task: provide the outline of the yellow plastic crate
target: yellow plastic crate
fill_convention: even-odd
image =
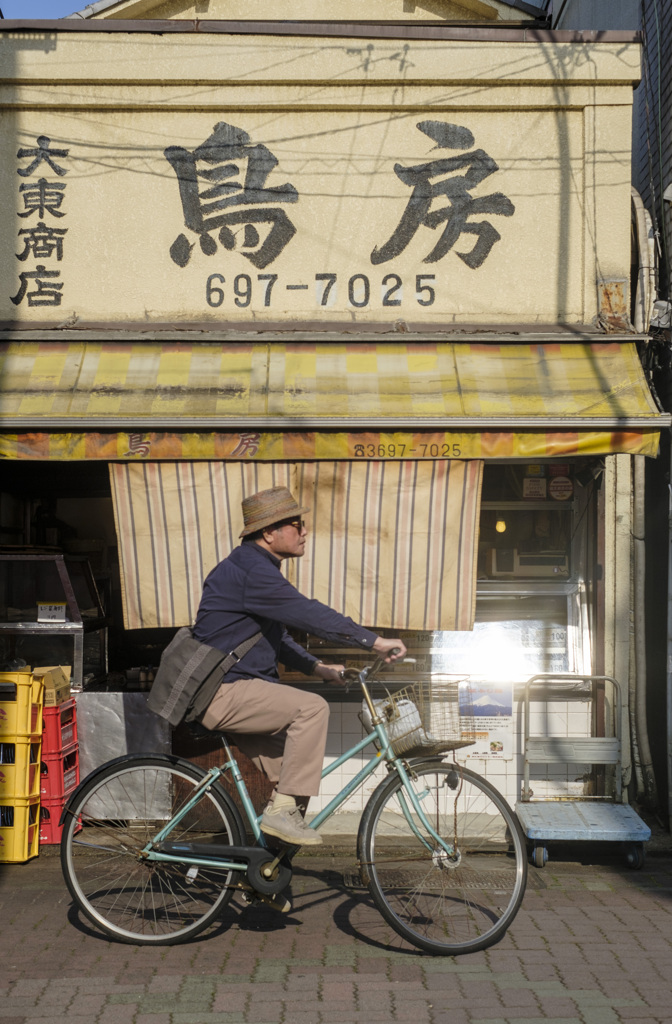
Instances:
[[[14,798],[0,802],[0,862],[11,863],[22,863],[39,854],[39,818],[40,802],[39,798]]]
[[[19,797],[23,798],[38,797],[41,791],[41,742],[24,738],[14,738],[10,740],[0,740],[0,804],[7,798]]]
[[[0,673],[0,739],[11,737],[40,737],[42,732],[43,690],[43,679],[34,677],[30,669],[17,672]]]

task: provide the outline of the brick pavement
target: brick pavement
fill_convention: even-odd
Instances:
[[[299,857],[292,886],[293,911],[285,917],[263,908],[228,907],[220,925],[190,943],[175,947],[145,948],[112,943],[97,934],[72,910],[57,857],[44,855],[25,865],[0,867],[0,1024],[365,1024],[381,1021],[420,1024],[615,1024],[672,1024],[672,850],[648,859],[642,872],[630,872],[619,861],[600,855],[597,861],[552,859],[543,871],[530,868],[530,882],[521,910],[503,941],[489,950],[459,958],[434,958],[410,949],[388,929],[362,890],[351,883],[351,855]]]

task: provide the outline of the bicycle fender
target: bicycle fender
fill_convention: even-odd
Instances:
[[[451,752],[447,752],[444,755],[440,754],[416,757],[405,759],[404,763],[412,770],[414,768],[424,764],[433,763],[437,764],[446,762],[446,755]],[[387,776],[381,780],[377,787],[371,793],[367,801],[367,805],[374,800],[378,793],[385,787],[390,785],[396,773],[393,766],[392,766]],[[360,840],[363,835],[362,823],[363,814],[358,828],[357,843],[357,851],[360,847]],[[449,760],[450,765],[455,763]]]
[[[71,805],[75,799],[82,791],[86,787],[103,772],[113,766],[135,761],[139,758],[144,757],[152,758],[159,764],[183,765],[205,777],[207,770],[196,764],[174,755],[165,754],[141,753],[129,753],[110,760],[97,767],[83,779],[68,797],[59,820],[59,826],[63,825]],[[244,828],[240,814],[237,807],[225,789],[216,782],[214,784],[235,815],[237,822],[244,833]]]

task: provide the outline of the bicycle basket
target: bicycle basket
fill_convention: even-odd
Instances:
[[[437,754],[473,744],[473,716],[460,715],[460,705],[470,706],[466,692],[469,684],[464,680],[443,680],[420,681],[383,698],[373,700],[374,707],[385,723],[393,752],[398,756],[415,756],[421,754]],[[367,705],[363,702],[360,719],[367,730],[371,729],[371,718]]]

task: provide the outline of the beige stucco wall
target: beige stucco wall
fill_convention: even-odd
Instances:
[[[82,321],[330,320],[450,323],[589,322],[596,313],[597,281],[628,278],[630,263],[630,147],[632,84],[640,75],[637,44],[430,41],[183,34],[61,32],[40,37],[0,32],[0,60],[6,70],[0,93],[2,229],[0,260],[2,320],[61,322],[76,315]],[[209,184],[200,176],[197,208],[231,197],[231,205],[205,215],[234,214],[226,249],[215,224],[205,234],[206,255],[186,217],[176,174],[163,151],[180,146],[190,156],[223,122],[246,134],[223,171],[224,155],[197,167],[225,175]],[[37,164],[19,150],[37,150],[40,135],[62,156]],[[426,262],[448,224],[455,229],[454,243],[436,262]],[[252,203],[242,175],[267,162],[257,181],[260,202]],[[273,228],[273,260],[258,255]],[[477,245],[483,248],[478,266],[464,261]],[[380,263],[373,254],[387,245],[397,251]],[[207,200],[201,193],[219,184],[230,188]],[[46,206],[39,210],[39,179],[48,190]],[[265,215],[253,223],[245,238],[245,214]],[[49,236],[39,249],[38,223]],[[391,245],[407,221],[403,244]],[[434,189],[422,208],[422,189]]]
[[[493,0],[399,0],[331,0],[326,10],[314,0],[289,0],[279,9],[276,0],[124,0],[120,2],[90,15],[94,19],[157,19],[161,18],[178,19],[194,18],[255,20],[278,19],[349,21],[394,20],[412,21],[481,20],[525,20],[523,11]]]

